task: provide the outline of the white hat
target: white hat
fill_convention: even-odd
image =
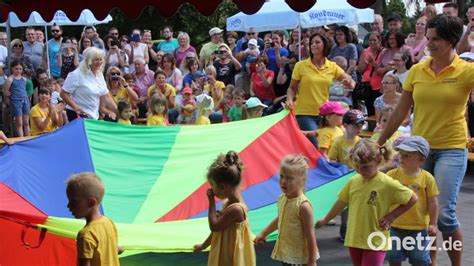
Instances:
[[[258,43],[256,39],[251,39],[248,41],[248,45],[253,45],[257,47],[258,49]]]
[[[247,108],[253,108],[259,106],[266,108],[268,107],[268,106],[264,104],[256,97],[250,97],[245,103]]]
[[[197,106],[203,109],[204,110],[212,110],[214,107],[213,98],[210,96],[205,94],[201,94],[195,97],[197,105]]]
[[[219,34],[223,32],[223,30],[217,27],[214,27],[209,30],[209,35],[211,36],[215,34]]]

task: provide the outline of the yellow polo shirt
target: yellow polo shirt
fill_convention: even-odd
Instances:
[[[388,172],[387,175],[398,181],[403,185],[411,189],[418,197],[417,203],[406,212],[401,215],[393,222],[392,226],[400,229],[413,230],[427,230],[430,220],[428,208],[428,204],[429,198],[439,195],[439,191],[435,179],[430,173],[422,169],[417,176],[409,176],[404,173],[403,169],[397,168]],[[398,206],[392,206],[391,210],[394,209]]]
[[[315,116],[319,115],[319,111],[320,105],[328,101],[330,86],[333,81],[338,79],[345,73],[337,64],[326,59],[322,67],[319,69],[313,64],[310,58],[297,62],[292,75],[292,79],[299,81],[299,85],[295,105],[295,115],[311,115]]]
[[[411,68],[405,81],[403,87],[404,90],[413,94],[414,106],[414,123],[412,131],[412,135],[416,135],[423,136],[429,143],[432,149],[462,149],[466,148],[467,140],[467,126],[464,114],[465,114],[466,105],[470,92],[474,87],[474,64],[466,62],[455,55],[454,59],[450,65],[437,74],[432,71],[430,67],[432,59],[430,58],[423,62],[415,65]]]

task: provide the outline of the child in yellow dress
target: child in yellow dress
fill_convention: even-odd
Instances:
[[[313,227],[313,207],[309,200],[304,193],[308,167],[307,158],[301,155],[288,155],[281,161],[280,176],[280,186],[283,192],[278,199],[278,217],[273,220],[254,240],[256,245],[266,240],[267,235],[278,229],[279,233],[271,256],[274,259],[280,261],[285,265],[298,265],[302,264],[309,265],[315,265],[318,258],[318,249],[316,243],[316,238]]]
[[[251,232],[248,220],[248,210],[240,194],[239,188],[243,166],[237,153],[233,151],[229,151],[226,155],[221,154],[210,166],[207,175],[207,179],[212,189],[208,189],[207,194],[209,202],[209,211],[208,215],[211,234],[202,244],[198,244],[193,247],[195,252],[201,251],[211,246],[207,265],[214,266],[220,265],[233,266],[239,265],[248,266],[256,265],[256,255],[252,240]],[[220,199],[225,200],[221,211],[217,214],[215,203],[215,196]]]
[[[163,94],[159,93],[155,93],[151,96],[150,105],[150,113],[151,113],[147,118],[147,126],[166,126],[167,124],[168,105],[167,100]]]

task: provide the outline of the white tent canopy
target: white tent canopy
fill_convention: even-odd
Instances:
[[[227,19],[227,31],[248,31],[251,27],[259,32],[286,29],[295,29],[299,24],[303,28],[307,28],[332,24],[344,24],[353,25],[361,23],[368,23],[373,22],[374,12],[372,9],[358,9],[353,7],[344,0],[318,0],[312,8],[305,12],[299,13],[293,10],[282,0],[274,0],[264,3],[261,9],[256,13],[251,15],[247,15],[241,12]]]
[[[27,21],[21,21],[15,13],[10,12],[8,21],[10,27],[17,27],[40,26],[50,26],[55,23],[62,26],[87,25],[91,25],[104,24],[112,21],[112,17],[109,15],[103,20],[98,20],[89,9],[84,9],[81,13],[78,19],[75,21],[70,20],[67,16],[63,11],[59,10],[55,13],[53,19],[50,21],[45,21],[39,13],[35,11],[32,12],[29,17]],[[8,22],[6,22],[0,24],[0,26],[6,27]]]

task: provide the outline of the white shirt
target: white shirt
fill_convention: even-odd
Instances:
[[[7,48],[2,45],[0,45],[0,63],[5,64],[5,61],[8,55],[8,51]],[[5,65],[4,69],[8,68]]]
[[[99,117],[99,113],[100,97],[107,94],[108,92],[107,86],[104,77],[102,73],[98,73],[95,77],[92,73],[84,74],[79,68],[71,72],[70,72],[65,81],[63,86],[63,90],[69,93],[76,104],[80,106],[85,113],[91,118],[97,120]],[[67,109],[73,110],[70,106],[66,106]]]

